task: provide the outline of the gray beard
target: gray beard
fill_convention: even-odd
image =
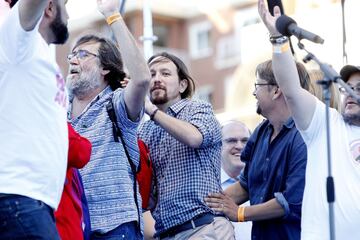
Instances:
[[[72,96],[76,96],[77,98],[82,99],[88,95],[92,91],[100,86],[100,82],[98,80],[99,76],[99,72],[98,70],[94,68],[91,72],[81,74],[77,80],[75,80],[68,78],[67,81],[67,87],[69,91]]]

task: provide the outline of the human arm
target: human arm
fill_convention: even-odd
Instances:
[[[189,146],[193,148],[197,148],[201,145],[203,141],[203,137],[201,133],[195,126],[188,122],[180,120],[165,113],[158,109],[155,105],[151,103],[148,97],[145,101],[145,112],[150,115],[153,115],[153,120],[157,123],[164,129],[172,136],[176,139],[184,144]]]
[[[278,84],[285,98],[290,111],[298,129],[303,130],[307,129],[313,117],[315,111],[316,103],[315,97],[301,87],[299,78],[295,63],[295,62],[289,48],[287,50],[274,52],[272,58],[272,64],[275,77]],[[258,5],[258,10],[261,17],[271,36],[276,36],[280,35],[275,26],[276,19],[280,16],[280,11],[279,7],[274,7],[274,18],[269,12],[265,5],[264,0],[259,0]]]
[[[238,182],[226,189],[224,193],[213,193],[209,194],[205,201],[209,207],[210,207],[216,212],[225,214],[230,220],[235,222],[239,221],[238,216],[238,211],[239,207],[238,205],[244,202],[248,199],[248,195],[246,191],[241,186]],[[244,221],[256,221],[277,218],[285,215],[285,211],[275,198],[266,202],[259,204],[248,206],[245,207],[244,214]]]
[[[148,90],[150,79],[150,72],[146,62],[140,50],[137,46],[135,40],[132,36],[121,16],[117,21],[113,22],[110,26],[117,41],[122,58],[128,70],[131,79],[124,90],[124,96],[126,108],[129,118],[133,121],[137,120],[143,108],[144,104],[143,100]],[[101,13],[107,18],[112,15],[119,12],[119,0],[97,0],[98,8]]]
[[[22,27],[25,31],[30,31],[34,29],[37,23],[40,19],[45,9],[48,5],[49,4],[49,0],[21,0],[16,4],[19,4],[19,15],[20,23]],[[54,4],[52,1],[50,4]]]

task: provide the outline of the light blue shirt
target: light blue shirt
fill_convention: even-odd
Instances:
[[[112,96],[119,127],[123,135],[129,155],[137,167],[139,163],[139,156],[136,132],[139,122],[134,122],[129,119],[126,111],[123,90],[119,89],[114,92],[108,86],[88,105],[80,116],[71,120],[71,124],[77,132],[91,141],[92,145],[92,150],[90,162],[80,171],[82,177],[89,208],[92,231],[99,231],[103,233],[110,231],[124,223],[138,220],[138,215],[135,203],[133,191],[133,175],[121,142],[115,142],[114,139],[111,121],[106,110],[106,105]],[[138,205],[141,209],[141,198],[138,192]]]

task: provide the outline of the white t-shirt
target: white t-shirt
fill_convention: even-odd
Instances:
[[[342,240],[360,239],[360,202],[360,127],[350,125],[345,123],[341,115],[335,110],[331,108],[330,113],[331,145],[332,170],[335,186],[334,220],[336,239]],[[326,182],[328,167],[327,161],[326,136],[325,111],[325,105],[317,99],[316,109],[311,123],[307,130],[301,132],[308,149],[308,158],[306,172],[306,182],[302,207],[301,239],[312,240],[325,240],[330,238],[329,229],[329,218],[326,188]]]
[[[11,11],[9,15],[0,26],[0,193],[17,194],[27,196],[44,202],[52,208],[57,208],[63,188],[67,163],[68,139],[68,133],[66,119],[66,112],[68,101],[64,80],[55,61],[51,56],[51,49],[38,32],[39,22],[33,31],[25,32],[20,25],[17,3]]]
[[[232,222],[233,226],[234,226],[235,238],[237,240],[250,240],[251,238],[251,234],[252,222],[250,221],[246,221],[248,222]],[[221,179],[222,189],[224,190],[232,184],[233,183],[228,184],[229,180],[232,179],[221,167]],[[249,206],[250,204],[248,200],[247,202],[243,203],[242,206]]]

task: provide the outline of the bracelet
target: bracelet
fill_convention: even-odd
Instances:
[[[157,107],[150,115],[150,120],[152,120],[153,122],[153,120],[155,116],[155,115],[159,109]]]
[[[273,53],[276,54],[280,54],[285,52],[289,50],[290,47],[289,42],[286,42],[282,44],[277,44],[273,45]]]
[[[280,35],[281,36],[271,36],[269,39],[272,44],[282,44],[288,41],[289,40],[288,37]]]
[[[120,19],[121,19],[121,17],[120,13],[115,13],[110,16],[106,18],[106,21],[108,25],[110,25],[116,21]]]
[[[245,220],[245,213],[244,215],[245,211],[245,207],[241,206],[239,206],[238,209],[238,222],[244,222]]]

